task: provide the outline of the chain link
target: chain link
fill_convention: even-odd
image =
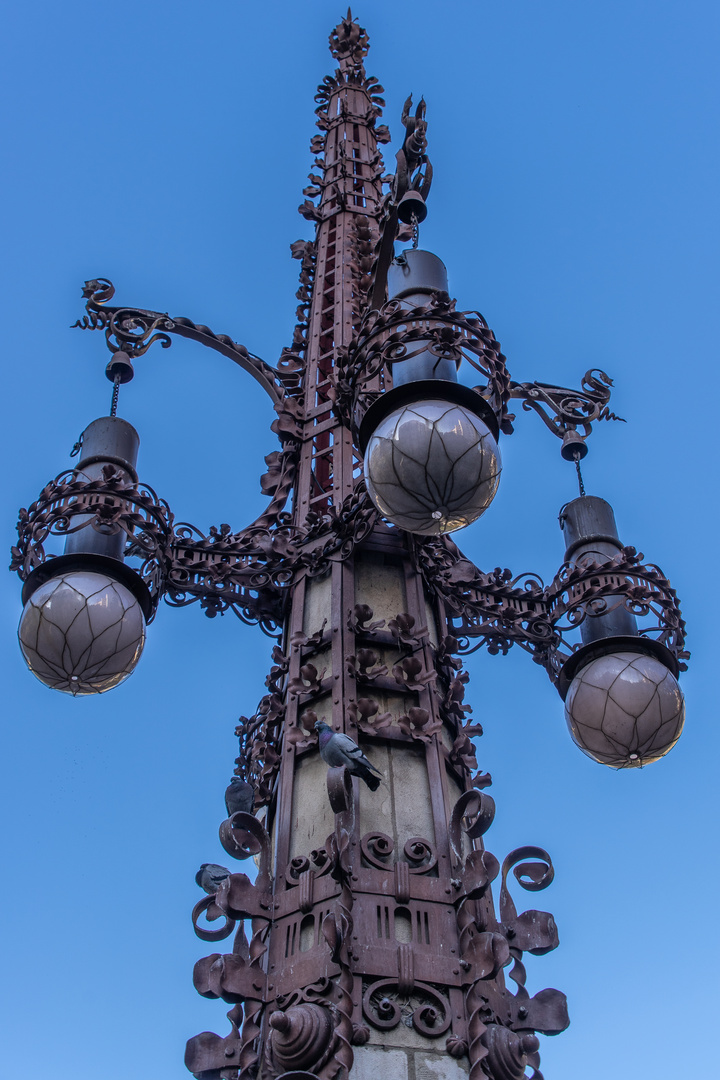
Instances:
[[[573,454],[578,480],[580,496],[585,498],[586,494],[580,464],[580,455],[577,451]]]
[[[414,212],[411,216],[412,238],[412,249],[415,250],[418,248],[419,238],[419,225],[417,216]]]
[[[115,418],[117,411],[118,399],[119,395],[120,377],[119,374],[115,376],[113,388],[111,405],[110,416]]]

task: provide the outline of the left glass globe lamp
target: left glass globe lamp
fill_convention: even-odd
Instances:
[[[149,596],[141,577],[123,563],[127,534],[118,524],[105,524],[94,513],[68,515],[68,532],[63,555],[48,559],[28,577],[23,590],[24,607],[18,630],[20,647],[30,670],[47,686],[78,696],[106,692],[125,680],[134,670],[144,646]],[[82,481],[99,480],[109,466],[126,483],[137,483],[136,467],[139,438],[131,424],[111,415],[92,422],[83,433],[77,478]]]

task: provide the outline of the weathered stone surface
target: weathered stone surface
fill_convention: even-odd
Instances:
[[[290,852],[290,858],[300,855],[306,855],[314,849],[323,847],[328,836],[334,829],[334,816],[328,799],[326,786],[327,766],[318,755],[313,754],[298,761],[296,771],[293,794],[292,822]]]
[[[315,579],[306,581],[303,614],[303,632],[309,636],[319,630],[324,619],[327,620],[326,630],[330,628],[331,616],[331,603],[332,577],[329,575],[321,580]]]
[[[358,692],[358,697],[370,697],[378,703],[378,714],[390,713],[395,721],[406,714],[409,708],[416,704],[415,695],[400,691],[396,693],[377,690],[373,686],[363,687]],[[387,650],[387,659],[390,660],[389,669],[397,660],[397,651]]]
[[[371,792],[364,783],[359,782],[360,826],[359,835],[363,836],[370,832],[382,832],[393,836],[392,798],[390,783],[391,776],[390,751],[387,745],[370,745],[361,739],[362,748],[371,762],[381,773],[384,779],[380,786],[375,792]]]
[[[386,1050],[369,1046],[354,1048],[354,1062],[351,1072],[352,1080],[408,1080],[409,1073],[407,1056],[404,1052],[397,1050]]]
[[[386,1031],[379,1030],[370,1026],[370,1033],[369,1046],[376,1046],[401,1047],[410,1050],[420,1050],[427,1051],[436,1044],[436,1040],[432,1040],[416,1031],[413,1027],[401,1022],[396,1027]],[[442,1044],[444,1049],[444,1038]]]
[[[366,552],[356,559],[356,603],[368,604],[372,609],[376,620],[381,619],[390,620],[407,610],[404,582],[404,576],[400,567],[386,564],[384,555]]]
[[[469,1071],[469,1064],[466,1059],[456,1060],[445,1054],[415,1053],[415,1080],[464,1080]]]
[[[391,757],[394,806],[394,823],[397,854],[401,856],[404,845],[409,838],[419,836],[434,844],[435,840],[430,789],[424,747],[418,746],[405,749],[394,748]]]
[[[329,645],[327,648],[321,650],[313,655],[309,662],[313,664],[317,671],[319,679],[328,678],[333,674],[332,657],[332,650]]]
[[[390,835],[395,845],[395,855],[402,857],[404,845],[412,837],[420,836],[432,843],[435,841],[429,785],[424,747],[400,747],[374,746],[362,741],[362,746],[371,762],[383,773],[384,781],[376,792],[371,792],[360,782],[360,835],[377,831]]]

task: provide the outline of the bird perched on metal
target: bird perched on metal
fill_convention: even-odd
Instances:
[[[227,811],[229,817],[238,812],[252,813],[254,808],[255,790],[253,786],[237,776],[233,776],[225,793],[225,803]]]
[[[196,883],[207,893],[211,895],[215,894],[224,880],[229,877],[231,872],[226,868],[220,865],[211,863],[209,864],[202,864],[195,877]]]
[[[376,790],[380,784],[382,774],[373,766],[355,742],[345,734],[332,731],[328,724],[322,720],[317,720],[314,726],[318,734],[319,751],[322,758],[329,766],[345,766],[351,774],[357,776],[363,780],[372,791]]]

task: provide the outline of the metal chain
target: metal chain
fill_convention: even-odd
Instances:
[[[580,496],[585,498],[586,494],[580,464],[580,455],[577,451],[573,454],[578,479]]]
[[[120,376],[119,374],[115,376],[113,388],[110,416],[115,417],[116,415],[118,402],[120,381]]]
[[[412,249],[415,250],[418,248],[419,236],[419,227],[418,218],[414,212],[411,216],[412,238]]]

